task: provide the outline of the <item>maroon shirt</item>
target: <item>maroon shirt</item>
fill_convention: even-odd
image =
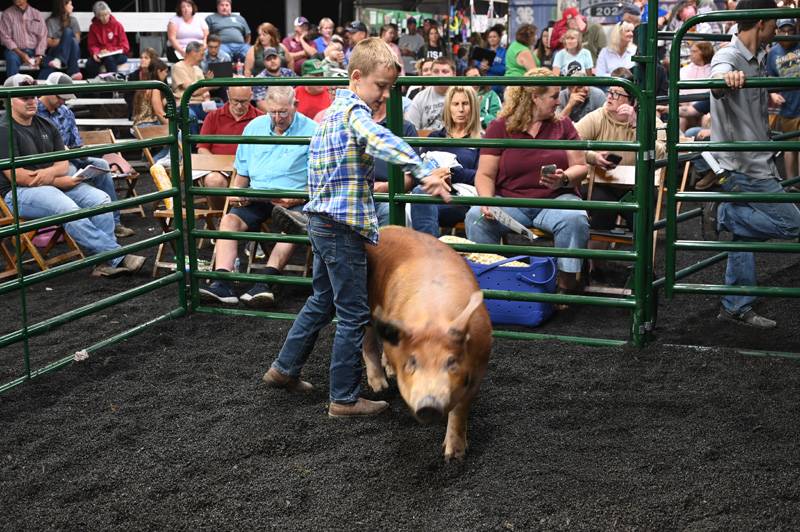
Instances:
[[[230,112],[230,103],[226,103],[222,108],[213,111],[209,113],[204,120],[200,133],[202,135],[241,135],[245,127],[255,118],[262,115],[264,113],[249,104],[247,113],[240,119],[236,119]],[[220,144],[198,143],[197,148],[204,148],[209,150],[212,154],[225,155],[235,155],[238,144]]]
[[[503,197],[524,198],[554,198],[564,193],[561,189],[552,189],[540,184],[541,167],[552,163],[562,170],[569,168],[567,149],[525,149],[481,148],[481,154],[500,156],[498,171],[495,181],[495,194]],[[535,138],[541,140],[581,140],[572,122],[568,117],[564,119],[544,122]],[[533,139],[527,132],[509,133],[506,129],[505,118],[497,118],[488,125],[484,139]]]

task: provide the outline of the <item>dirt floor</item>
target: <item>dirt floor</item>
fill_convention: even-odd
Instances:
[[[344,421],[327,418],[327,375],[332,329],[326,329],[305,372],[318,391],[304,398],[266,389],[259,379],[285,338],[289,322],[198,314],[160,324],[127,341],[92,355],[89,359],[0,395],[0,529],[306,529],[473,530],[587,529],[797,530],[800,526],[800,412],[798,359],[743,356],[733,348],[799,352],[800,300],[760,299],[756,309],[779,320],[779,328],[766,334],[717,322],[717,297],[680,296],[669,302],[661,297],[655,343],[645,349],[593,348],[553,342],[495,341],[489,370],[471,417],[468,458],[462,463],[445,464],[440,456],[444,426],[421,426],[412,418],[394,387],[380,396],[391,402],[391,412],[372,420]],[[30,340],[34,369],[177,307],[177,287],[169,286]],[[29,290],[30,324],[149,281],[149,272],[132,278],[96,280],[83,271]],[[585,307],[564,311],[536,331],[624,339],[629,331],[628,312]],[[762,285],[800,286],[797,256],[775,254],[759,258],[759,280]],[[0,350],[0,384],[22,375],[22,348],[17,345]],[[1,335],[21,327],[18,295],[4,295]],[[283,289],[277,309],[296,312],[307,293],[302,288]],[[143,235],[158,234],[156,222],[128,215],[123,220]],[[724,263],[689,278],[691,282],[721,283]],[[696,220],[681,230],[687,238],[698,238]],[[611,277],[623,277],[617,266]]]

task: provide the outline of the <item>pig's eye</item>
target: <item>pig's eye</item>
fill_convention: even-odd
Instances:
[[[449,371],[455,371],[458,367],[458,361],[456,357],[454,356],[450,356],[447,360],[446,365],[446,369]]]
[[[414,372],[417,366],[417,362],[416,358],[412,354],[408,359],[405,365],[405,371],[410,374]]]

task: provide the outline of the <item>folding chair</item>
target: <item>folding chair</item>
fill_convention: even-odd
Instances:
[[[119,152],[104,154],[102,158],[108,162],[112,170],[114,179],[116,183],[115,187],[119,195],[125,199],[138,196],[135,187],[138,181],[139,174]],[[89,146],[115,144],[116,140],[111,128],[102,130],[88,131],[82,131],[81,134],[84,146]],[[120,210],[121,213],[138,213],[144,218],[146,215],[142,204],[138,206]]]
[[[140,127],[136,126],[132,126],[132,129],[136,138],[140,140],[147,140],[159,137],[169,136],[169,125],[158,125],[156,126]],[[151,152],[150,148],[143,148],[143,152],[151,168],[156,163]]]

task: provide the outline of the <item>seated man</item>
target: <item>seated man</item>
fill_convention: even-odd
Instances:
[[[199,66],[203,58],[203,43],[192,41],[186,45],[184,59],[173,65],[171,75],[176,104],[179,104],[184,93],[189,86],[196,82],[204,79],[204,75]],[[194,91],[191,95],[189,100],[191,131],[195,134],[200,130],[195,121],[205,120],[206,112],[203,102],[211,102],[210,87],[204,87]]]
[[[41,66],[47,43],[47,27],[41,12],[29,5],[28,0],[14,0],[11,6],[4,10],[0,19],[0,43],[5,47],[6,75],[10,77],[18,73],[22,65],[37,68]]]
[[[221,49],[221,40],[218,34],[210,34],[207,39],[206,51],[201,62],[200,67],[206,77],[212,77],[208,76],[210,64],[227,62],[231,62],[232,60],[230,55]]]
[[[227,91],[227,102],[223,107],[209,113],[203,123],[200,133],[202,135],[241,135],[248,124],[263,113],[251,105],[252,91],[250,87],[229,87]],[[234,155],[237,149],[237,144],[221,144],[199,143],[197,149],[199,154]],[[203,185],[207,187],[216,187],[223,188],[228,187],[229,177],[220,172],[210,172],[203,177]],[[220,196],[213,196],[209,198],[209,203],[212,209],[221,210],[224,206],[225,198]]]
[[[235,168],[237,173],[234,183],[235,188],[306,190],[307,183],[308,145],[272,145],[240,144],[236,152]],[[244,136],[312,136],[317,124],[297,111],[292,87],[271,87],[266,98],[267,110],[266,116],[255,118],[243,131]],[[259,231],[263,222],[270,218],[274,206],[300,209],[304,201],[299,199],[249,200],[245,198],[230,198],[234,208],[221,219],[220,231]],[[268,284],[256,283],[248,292],[237,298],[229,281],[216,280],[207,287],[200,289],[201,299],[235,305],[240,300],[248,306],[259,307],[274,303],[274,295]],[[216,245],[216,271],[232,272],[238,253],[238,241],[218,239]],[[289,243],[276,243],[269,257],[266,270],[266,275],[278,275],[290,259],[295,246]]]
[[[60,161],[55,163],[42,163],[16,169],[18,208],[20,217],[32,219],[61,214],[110,202],[108,194],[69,175],[69,161]],[[65,150],[64,143],[56,127],[49,121],[37,115],[37,97],[11,98],[11,111],[14,122],[13,135],[17,155],[21,156],[48,153]],[[114,235],[113,215],[109,212],[65,223],[66,232],[85,250],[93,254],[114,250],[120,247]],[[91,275],[108,277],[139,271],[145,262],[145,256],[127,255],[96,266]],[[4,170],[0,178],[0,195],[13,212],[13,197],[11,189],[11,170]],[[3,122],[0,126],[0,158],[8,158],[9,127]],[[36,85],[30,76],[19,74],[7,79],[3,86],[10,87]]]
[[[53,123],[59,131],[64,145],[71,149],[82,147],[83,143],[72,110],[64,104],[68,100],[76,98],[74,94],[61,94],[59,95],[44,95],[39,98],[37,114]],[[74,175],[78,170],[90,165],[96,166],[108,171],[105,173],[85,180],[82,182],[91,185],[101,190],[107,194],[112,202],[117,200],[115,187],[109,164],[103,158],[91,157],[71,160],[68,175]],[[121,224],[120,219],[120,211],[113,211],[115,230],[115,236],[120,238],[129,237],[135,234],[133,230]],[[58,72],[53,72],[46,80],[49,85],[70,85],[74,82],[68,75]]]
[[[432,86],[423,89],[415,95],[404,117],[419,130],[437,130],[443,127],[442,118],[445,96],[448,86]],[[431,71],[431,76],[436,77],[455,76],[455,65],[451,59],[443,57],[434,60]]]
[[[570,86],[560,91],[559,96],[559,105],[557,115],[561,118],[567,117],[575,123],[579,121],[585,116],[593,111],[602,107],[606,102],[606,95],[600,88],[588,86]],[[587,75],[582,69],[566,75],[573,77],[583,77]]]
[[[268,47],[264,49],[264,55],[263,66],[266,67],[253,77],[297,77],[293,70],[281,66],[281,60],[277,50],[273,47]],[[253,100],[258,108],[261,112],[266,112],[266,96],[268,87],[264,86],[255,86],[253,89]],[[257,69],[254,64],[254,71]]]

